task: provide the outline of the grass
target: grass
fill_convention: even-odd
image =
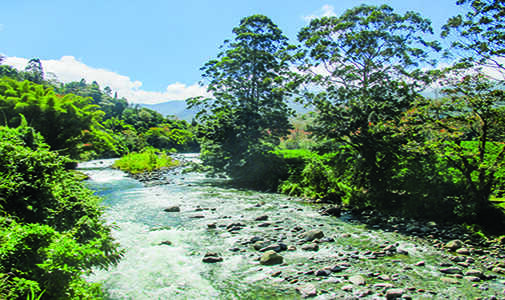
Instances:
[[[136,174],[140,173],[149,172],[165,168],[175,167],[179,165],[179,161],[173,159],[165,153],[157,153],[156,149],[148,148],[139,153],[133,152],[121,158],[114,163],[113,167],[132,174]]]

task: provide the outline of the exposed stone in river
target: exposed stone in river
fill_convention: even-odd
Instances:
[[[166,208],[163,210],[166,212],[180,212],[180,207],[178,206],[171,206]]]
[[[267,245],[268,247],[268,243],[264,241],[260,240],[261,241],[257,241],[253,244],[253,248],[256,250],[259,250],[266,247]]]
[[[460,284],[459,280],[455,278],[449,277],[444,277],[440,279],[442,280],[441,281],[446,283],[453,284]]]
[[[318,245],[314,243],[309,243],[311,244],[306,244],[301,247],[302,250],[307,251],[317,251],[319,250],[319,246]]]
[[[282,264],[283,262],[283,257],[276,252],[272,250],[269,250],[265,252],[260,259],[260,264],[265,265],[273,265]]]
[[[303,233],[299,236],[302,240],[307,241],[312,241],[316,239],[319,239],[324,237],[324,233],[320,230],[319,229],[315,229]]]
[[[365,281],[366,282],[364,277],[360,275],[354,275],[350,277],[349,278],[348,280],[355,285],[365,285]]]
[[[449,268],[445,268],[438,270],[442,273],[447,274],[462,274],[462,272],[460,268],[454,267],[447,267]]]
[[[207,252],[204,256],[202,260],[205,263],[214,263],[221,262],[223,261],[222,257],[220,257],[218,253],[212,252]]]
[[[456,250],[456,253],[463,255],[468,255],[470,254],[470,250],[466,248],[460,248]]]
[[[284,244],[280,243],[281,244],[275,244],[269,245],[258,250],[261,252],[265,252],[271,250],[276,251],[274,252],[278,252],[285,251],[287,248],[288,247]]]
[[[446,244],[445,247],[447,249],[450,251],[456,251],[458,249],[463,247],[463,242],[460,240],[452,240]]]
[[[386,293],[386,299],[398,299],[402,297],[404,292],[404,290],[402,289],[388,289]]]
[[[302,298],[309,298],[317,296],[317,292],[316,287],[312,284],[305,284],[307,285],[300,286],[296,288],[296,291],[300,294]]]
[[[337,206],[333,206],[335,207],[326,208],[328,209],[323,209],[321,212],[321,214],[326,215],[338,217],[341,215],[341,208]]]
[[[268,215],[263,215],[261,216],[260,216],[254,219],[256,221],[264,221],[268,220]]]

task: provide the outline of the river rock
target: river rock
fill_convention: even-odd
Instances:
[[[456,267],[447,267],[449,268],[445,268],[438,270],[442,273],[447,274],[462,274],[462,273],[461,269],[460,269]]]
[[[397,249],[397,253],[399,254],[408,256],[409,254],[409,253],[406,249],[399,247]]]
[[[307,285],[297,287],[296,290],[300,294],[302,298],[309,298],[317,296],[317,292],[316,287],[312,284],[305,284]]]
[[[352,283],[356,285],[365,285],[365,280],[363,276],[359,275],[350,276],[348,280]]]
[[[223,261],[223,260],[219,255],[218,253],[212,252],[207,252],[204,256],[202,260],[205,263],[215,263]]]
[[[335,242],[335,239],[331,237],[325,237],[319,240],[322,243],[331,243]]]
[[[394,285],[390,283],[377,283],[372,286],[376,289],[390,289],[394,288]]]
[[[180,206],[172,206],[165,208],[164,211],[167,212],[180,212]]]
[[[260,264],[265,265],[274,265],[283,263],[283,257],[278,254],[276,252],[272,250],[267,250],[260,259]]]
[[[315,273],[316,276],[325,277],[330,275],[331,273],[332,272],[328,269],[319,269],[321,270],[317,270]]]
[[[280,243],[279,244],[275,244],[269,245],[260,249],[259,251],[261,252],[265,252],[271,250],[276,251],[274,252],[278,252],[285,251],[287,248],[288,247],[284,244]]]
[[[296,246],[292,245],[290,245],[287,247],[287,251],[296,251],[297,247],[296,249]]]
[[[470,250],[466,248],[460,248],[456,250],[456,253],[463,255],[468,255],[470,254]]]
[[[460,284],[460,283],[456,278],[444,277],[443,278],[439,279],[443,282],[451,284]]]
[[[402,297],[404,292],[404,290],[402,289],[388,289],[386,293],[386,299],[398,299]]]
[[[463,242],[460,240],[459,240],[455,239],[457,240],[452,240],[445,245],[445,248],[449,250],[450,251],[456,251],[458,249],[463,247]]]
[[[165,241],[160,242],[160,245],[167,245],[168,246],[172,245],[172,242],[167,240]]]
[[[194,216],[189,216],[189,218],[196,219],[206,218],[205,217],[204,215],[192,215]]]
[[[505,274],[505,268],[497,266],[498,267],[494,267],[492,270],[493,272],[501,274]]]
[[[317,251],[319,250],[319,246],[318,245],[314,243],[309,243],[311,244],[306,244],[301,247],[302,250],[307,251]]]
[[[337,206],[335,206],[322,210],[321,213],[323,215],[328,215],[338,217],[341,215],[341,208]]]
[[[209,223],[208,225],[207,223],[207,228],[210,229],[215,229],[217,227],[216,223]]]
[[[381,280],[388,281],[392,280],[391,279],[391,277],[385,274],[381,275],[380,274],[377,278]]]
[[[480,282],[481,280],[481,278],[474,276],[466,276],[463,278],[471,282]]]
[[[463,274],[466,276],[472,276],[482,278],[484,277],[484,275],[482,271],[474,269],[470,269],[468,270]]]
[[[316,239],[319,239],[324,237],[324,233],[320,230],[318,229],[314,229],[303,233],[302,234],[298,236],[305,241],[312,241]]]
[[[342,292],[343,291],[350,292],[353,290],[353,286],[351,285],[345,285],[341,287]]]
[[[266,247],[267,245],[268,247],[268,243],[264,241],[256,241],[253,246],[253,247],[255,250],[259,250]]]
[[[260,216],[254,219],[256,221],[264,221],[268,220],[268,215],[263,215],[261,216]]]

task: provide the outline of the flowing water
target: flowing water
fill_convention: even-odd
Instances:
[[[416,299],[473,299],[477,297],[503,296],[505,278],[498,276],[494,279],[474,283],[458,275],[444,275],[440,273],[440,264],[450,263],[447,255],[420,239],[366,227],[345,216],[339,218],[319,215],[316,207],[282,195],[226,188],[219,179],[209,179],[198,173],[183,174],[178,170],[167,175],[168,184],[149,186],[128,177],[123,172],[109,168],[111,160],[84,162],[79,168],[90,176],[88,186],[104,199],[106,221],[114,225],[113,235],[125,251],[124,257],[118,265],[108,270],[96,270],[87,280],[94,282],[101,282],[107,299],[296,299],[302,297],[295,289],[312,284],[317,290],[317,299],[339,299],[353,296],[376,298],[384,297],[391,286],[403,289],[403,295],[409,295]],[[280,252],[285,261],[282,265],[262,266],[258,260],[262,253],[253,249],[251,242],[252,236],[267,241],[294,245],[297,250]],[[318,251],[303,251],[299,235],[302,231],[320,229],[328,240],[322,239]],[[374,257],[373,252],[393,244],[409,253]],[[201,260],[207,252],[217,252],[224,261],[216,263],[205,263]],[[364,285],[350,283],[349,277],[360,274],[365,281]],[[180,206],[180,212],[165,212],[164,208],[175,205]],[[486,271],[477,259],[472,268]],[[254,221],[258,216],[269,216],[267,221]],[[332,272],[316,272],[337,265]],[[208,224],[216,224],[216,228],[208,228]],[[415,265],[424,260],[424,267]],[[451,279],[442,281],[442,276]]]

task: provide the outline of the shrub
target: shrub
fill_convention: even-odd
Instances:
[[[160,169],[174,167],[180,164],[178,161],[174,160],[168,155],[165,153],[157,153],[158,151],[153,148],[146,148],[141,153],[133,152],[121,158],[114,163],[113,167],[132,174],[136,174],[144,172],[149,172]]]
[[[98,198],[81,184],[65,167],[70,160],[48,150],[48,146],[42,142],[42,137],[29,127],[23,126],[15,129],[0,127],[0,230],[0,298],[15,299],[25,299],[34,293],[44,299],[89,298],[99,295],[98,285],[86,283],[80,276],[94,267],[105,268],[117,262],[121,256],[121,252],[111,236],[109,227],[104,224]]]

